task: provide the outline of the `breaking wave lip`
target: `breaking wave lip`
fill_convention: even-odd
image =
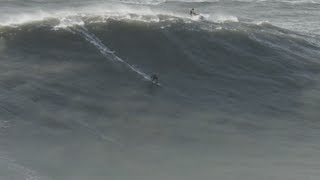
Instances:
[[[31,22],[42,21],[53,17],[53,15],[51,15],[42,11],[39,11],[35,13],[25,13],[17,15],[8,15],[3,17],[0,21],[0,26],[17,26],[23,24],[29,23]]]
[[[314,0],[222,0],[223,1],[236,2],[252,3],[269,2],[283,3],[294,4],[320,4],[320,1]],[[190,3],[207,3],[216,2],[220,2],[222,1],[221,0],[163,0],[159,0],[158,3],[151,2],[153,1],[147,1],[147,0],[143,2],[145,3],[141,3],[142,4],[159,4],[169,2],[173,2]],[[128,0],[132,3],[136,2],[134,1],[132,1]],[[141,2],[141,0],[139,1]]]
[[[264,2],[279,3],[297,4],[320,4],[320,2],[316,0],[228,0],[230,1],[239,2],[256,3]],[[211,1],[206,1],[209,2]]]
[[[109,19],[122,20],[135,21],[155,23],[165,21],[170,21],[181,20],[189,22],[194,21],[207,21],[215,23],[232,22],[240,22],[236,16],[219,14],[200,14],[200,16],[195,16],[193,17],[188,14],[159,11],[156,12],[149,9],[139,9],[125,8],[120,11],[115,11],[98,9],[98,10],[88,8],[90,10],[82,11],[65,11],[63,10],[54,12],[50,12],[40,11],[29,13],[24,13],[12,15],[6,15],[0,19],[0,26],[4,27],[9,26],[13,27],[34,22],[44,21],[50,19],[58,19],[62,25],[59,26],[63,26],[66,24],[70,24],[67,19],[72,19],[73,23],[77,25],[76,19],[96,17],[99,17],[101,22],[105,22]]]
[[[192,17],[188,15],[177,14],[171,13],[161,13],[154,15],[150,15],[150,13],[125,13],[113,14],[109,12],[106,12],[102,14],[74,14],[70,12],[68,13],[54,14],[50,16],[48,13],[40,12],[40,15],[33,14],[29,16],[25,16],[24,20],[17,23],[7,24],[3,25],[0,21],[0,26],[7,27],[18,27],[21,25],[32,23],[40,23],[43,21],[48,21],[53,20],[53,30],[64,29],[69,27],[78,26],[82,26],[94,23],[105,23],[110,20],[123,21],[136,22],[151,23],[170,22],[168,23],[182,22],[186,23],[199,22],[204,21],[197,17]],[[222,24],[226,23],[230,23],[252,24],[259,26],[265,26],[273,28],[279,28],[283,30],[286,30],[275,25],[268,21],[261,21],[245,22],[241,23],[236,16],[228,15],[221,15],[199,14],[205,18],[204,22]],[[201,27],[202,30],[212,31],[213,30],[220,30],[225,28],[219,27],[212,27],[210,24],[209,27]],[[236,25],[235,30],[239,30]],[[165,25],[160,27],[167,27]]]
[[[318,2],[314,0],[283,0],[279,1],[282,3],[295,4],[299,4],[297,5],[302,4],[320,4],[320,2]]]
[[[165,0],[134,0],[136,1],[128,0],[120,0],[121,3],[129,4],[133,4],[148,5],[158,5],[163,3],[167,1]]]
[[[176,2],[191,3],[198,3],[213,2],[218,2],[221,0],[167,0],[164,2]]]
[[[218,2],[221,0],[120,0],[121,3],[129,4],[133,4],[148,5],[158,5],[164,3],[176,2],[181,3],[196,3],[213,2]]]

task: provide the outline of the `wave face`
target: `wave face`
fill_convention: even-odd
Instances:
[[[1,24],[0,33],[0,179],[43,179],[76,180],[129,179],[218,179],[315,179],[320,176],[318,169],[320,160],[318,155],[320,92],[320,38],[315,31],[316,27],[304,31],[276,26],[277,22],[249,20],[244,16],[203,13],[201,17],[191,17],[167,10],[155,11],[160,6],[174,9],[183,3],[179,1],[142,1],[136,2],[124,1],[122,6],[136,6],[142,8],[113,14],[111,10],[106,12],[86,13],[88,9],[80,11],[75,6],[74,13],[59,14],[31,15],[20,21],[10,21],[22,14],[14,16]],[[257,7],[277,2],[264,1],[192,2],[187,4],[202,5],[226,3],[226,8],[254,2]],[[158,75],[160,85],[151,84],[150,77],[153,73]],[[144,12],[141,4],[152,9]]]
[[[119,81],[121,77],[131,77],[130,82],[135,84],[144,79],[148,80],[150,75],[154,73],[160,76],[167,93],[196,102],[207,104],[220,102],[224,105],[229,104],[222,100],[237,98],[239,104],[250,102],[248,109],[253,109],[262,102],[258,99],[263,98],[262,107],[267,103],[274,104],[273,97],[277,94],[286,99],[279,101],[292,104],[288,92],[294,92],[299,93],[300,89],[313,83],[313,76],[319,71],[319,48],[318,39],[276,27],[265,22],[259,25],[232,22],[220,23],[214,23],[203,21],[190,23],[177,19],[169,21],[170,17],[163,17],[161,22],[146,22],[111,20],[100,22],[100,17],[90,17],[82,21],[77,18],[69,19],[62,22],[54,19],[2,30],[5,52],[13,52],[17,58],[42,54],[48,58],[56,51],[62,62],[66,59],[72,58],[78,61],[91,64],[91,60],[103,63],[109,66],[109,70],[104,76],[112,77],[110,83]],[[46,58],[37,57],[33,61],[47,62]],[[277,102],[278,109],[289,106]],[[119,70],[111,66],[122,66]],[[71,57],[75,53],[77,57]],[[9,53],[9,57],[14,55]]]

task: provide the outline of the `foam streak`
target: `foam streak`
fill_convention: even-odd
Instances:
[[[141,71],[135,67],[114,54],[114,51],[111,50],[101,42],[101,40],[93,34],[88,31],[88,29],[83,26],[78,26],[75,28],[68,28],[73,32],[75,32],[79,34],[98,49],[101,53],[105,57],[114,61],[117,61],[122,63],[135,72],[143,77],[144,79],[149,80],[151,81],[150,76],[145,73]]]

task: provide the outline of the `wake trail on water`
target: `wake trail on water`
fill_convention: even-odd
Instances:
[[[101,40],[87,29],[86,27],[82,26],[78,25],[80,26],[72,27],[70,27],[67,29],[74,33],[81,35],[84,39],[96,47],[100,52],[103,56],[114,61],[117,61],[122,63],[127,66],[127,67],[141,76],[145,79],[151,81],[151,79],[149,75],[145,73],[140,70],[122,59],[116,55],[115,56],[115,52],[111,50],[107,46],[103,44]]]

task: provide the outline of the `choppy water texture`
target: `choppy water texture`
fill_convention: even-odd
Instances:
[[[247,0],[206,1],[124,0],[120,1],[0,0],[0,180],[7,180],[161,180],[165,179],[184,180],[302,180],[318,180],[320,176],[320,121],[320,65],[319,61],[320,49],[320,1],[299,0],[295,1]],[[160,85],[151,84],[150,74],[159,75]],[[193,7],[202,16],[190,17],[188,11]]]

